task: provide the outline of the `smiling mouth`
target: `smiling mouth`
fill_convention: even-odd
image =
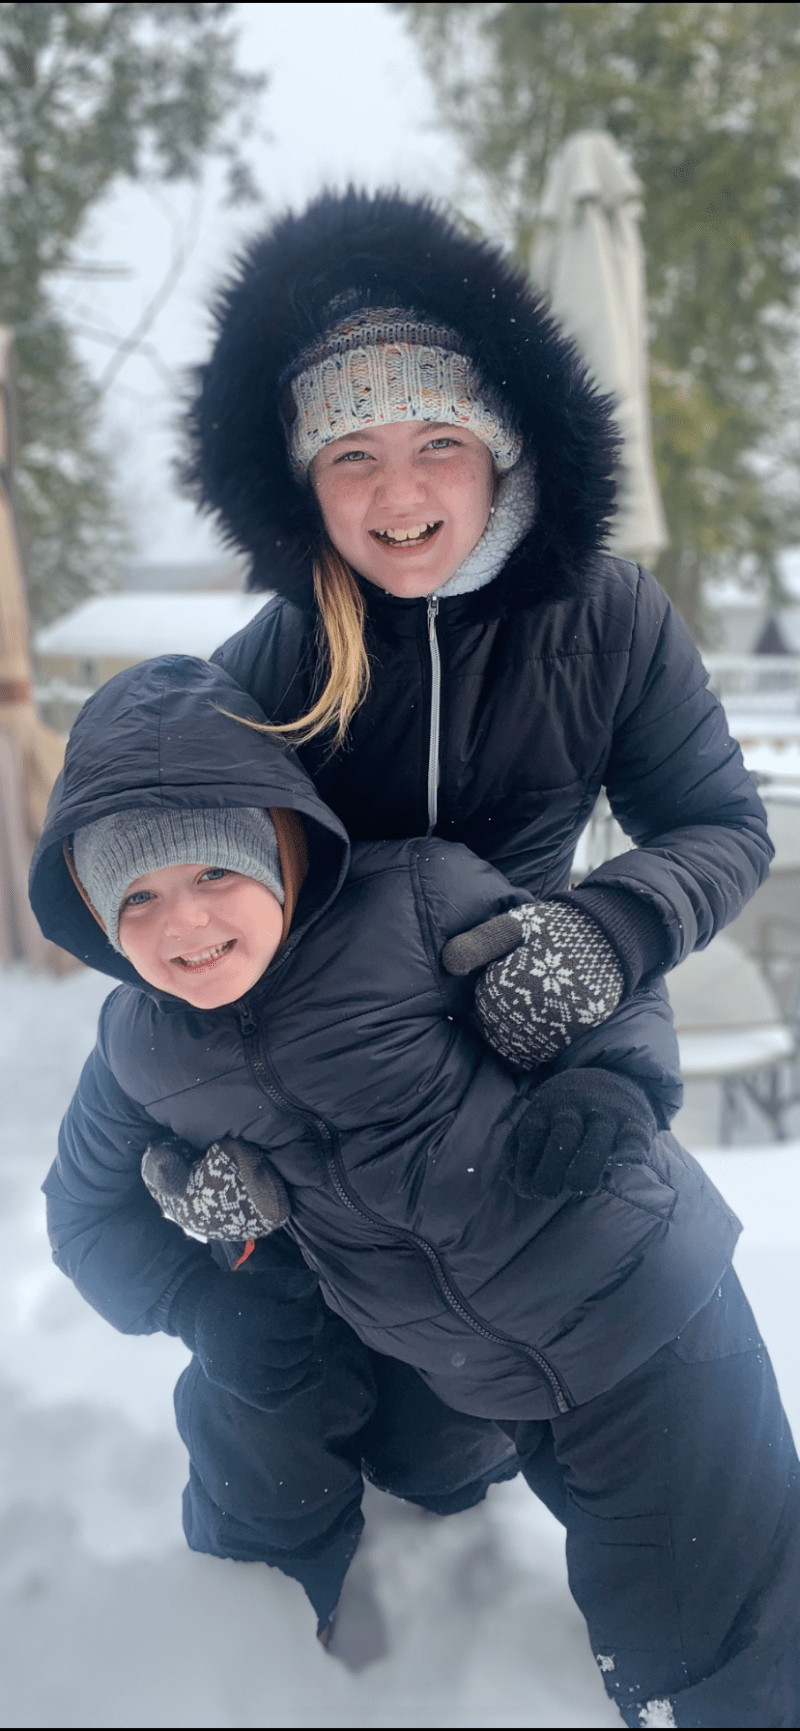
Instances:
[[[174,962],[186,971],[190,971],[195,973],[211,967],[231,951],[234,946],[236,940],[232,939],[223,944],[207,950],[198,955],[191,957],[177,956],[173,958]]]
[[[370,534],[381,546],[393,549],[401,549],[416,548],[430,541],[442,526],[442,520],[414,525],[406,529],[396,528],[388,528],[384,531],[370,530]]]

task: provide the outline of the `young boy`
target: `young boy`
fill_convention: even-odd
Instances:
[[[226,1556],[276,1563],[305,1583],[325,1634],[359,1530],[353,1485],[369,1452],[364,1346],[397,1362],[399,1379],[413,1375],[465,1422],[475,1461],[459,1482],[483,1487],[516,1467],[566,1524],[571,1588],[586,1617],[607,1688],[629,1723],[793,1724],[798,1703],[794,1631],[800,1573],[795,1452],[759,1333],[729,1262],[739,1227],[720,1196],[660,1123],[674,1081],[657,1057],[665,1007],[658,993],[640,992],[529,1075],[512,1076],[471,1025],[474,979],[446,971],[441,952],[454,938],[525,904],[495,869],[441,840],[350,845],[293,756],[245,725],[263,717],[219,668],[172,656],[117,676],[81,712],[32,868],[31,901],[47,935],[124,983],[103,1006],[98,1039],[62,1128],[58,1159],[45,1184],[54,1257],[92,1304],[122,1331],[178,1333],[195,1355],[177,1390],[179,1424],[192,1461],[184,1518],[190,1545]],[[313,1385],[323,1373],[314,1338],[333,1328],[351,1343],[353,1400],[344,1413],[341,1372],[324,1436]],[[295,1396],[296,1453],[280,1489],[262,1471],[270,1408]],[[307,1273],[280,1275],[280,1227],[301,1247]],[[535,929],[535,908],[518,916],[520,937]],[[186,1235],[176,1221],[230,1252]]]

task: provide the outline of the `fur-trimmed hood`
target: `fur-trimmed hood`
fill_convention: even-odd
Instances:
[[[462,232],[431,203],[391,194],[373,195],[351,189],[341,195],[325,193],[299,215],[285,215],[245,250],[213,308],[218,333],[210,361],[198,370],[188,417],[189,453],[184,473],[201,507],[213,513],[229,541],[250,557],[249,588],[275,589],[292,600],[307,601],[310,593],[310,558],[322,525],[310,485],[296,481],[289,463],[279,409],[280,379],[300,351],[332,323],[331,301],[356,291],[361,305],[400,305],[454,329],[487,385],[508,404],[538,471],[535,521],[507,565],[502,587],[528,602],[581,588],[603,543],[614,510],[618,441],[609,400],[598,393],[574,345],[562,335],[524,273],[493,247]]]

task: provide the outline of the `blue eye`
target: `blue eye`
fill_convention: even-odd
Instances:
[[[217,867],[215,868],[208,868],[202,875],[201,881],[217,881],[230,875],[227,868]]]
[[[459,445],[460,441],[454,438],[446,436],[429,441],[428,449],[441,449]]]
[[[361,450],[352,450],[340,454],[336,459],[336,464],[359,462],[363,461],[369,457],[369,453]]]
[[[122,906],[123,908],[139,906],[146,904],[152,897],[151,892],[143,890],[134,893],[124,899]]]

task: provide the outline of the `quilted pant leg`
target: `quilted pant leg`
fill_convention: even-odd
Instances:
[[[190,1478],[184,1494],[184,1530],[191,1549],[238,1560],[265,1562],[301,1582],[324,1627],[335,1607],[362,1530],[362,1467],[380,1488],[440,1514],[454,1513],[481,1500],[489,1484],[518,1471],[516,1451],[497,1425],[451,1411],[438,1400],[410,1367],[368,1351],[343,1321],[330,1314],[319,1344],[325,1374],[321,1385],[273,1414],[249,1405],[209,1382],[194,1359],[177,1384],[175,1399],[178,1428],[190,1455]]]
[[[359,1433],[374,1407],[375,1389],[367,1352],[347,1327],[331,1315],[320,1338],[325,1373],[322,1384],[275,1413],[251,1406],[209,1382],[195,1358],[180,1378],[175,1395],[177,1426],[190,1455],[190,1478],[184,1494],[184,1530],[191,1549],[241,1561],[259,1561],[277,1567],[302,1584],[323,1627],[338,1602],[343,1581],[363,1528]]]
[[[606,1687],[628,1725],[791,1727],[800,1725],[800,1468],[766,1349],[734,1271],[729,1270],[712,1300],[671,1344],[606,1394],[549,1424],[549,1439],[540,1425],[512,1425],[527,1481],[566,1522],[569,1586],[587,1621],[591,1644]]]

